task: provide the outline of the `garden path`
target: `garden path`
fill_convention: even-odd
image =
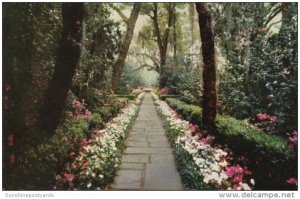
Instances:
[[[150,93],[146,93],[141,106],[138,116],[126,142],[127,149],[125,149],[120,167],[114,180],[113,189],[116,190],[182,190],[183,188],[180,177],[175,165],[175,162],[171,147],[166,136],[161,120],[155,109],[155,106]]]

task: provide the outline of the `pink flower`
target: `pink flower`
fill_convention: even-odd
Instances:
[[[259,113],[261,114],[257,114],[258,119],[261,121],[268,119],[269,119],[269,115],[265,113],[263,114]]]
[[[195,135],[196,136],[194,137],[201,138],[201,132],[197,132]]]
[[[168,93],[168,92],[167,88],[163,87],[165,88],[161,88],[159,91],[160,94],[167,95]]]
[[[234,182],[242,182],[243,178],[243,174],[238,174],[240,175],[236,175],[232,180]]]
[[[297,131],[293,131],[292,137],[291,135],[289,138],[288,138],[290,142],[295,143],[297,143],[298,139],[298,135]]]
[[[63,176],[68,182],[72,182],[75,177],[73,174],[68,173],[64,172],[63,175]]]
[[[206,143],[210,143],[214,141],[215,137],[210,135],[209,135],[205,138],[201,139],[201,142],[205,144]]]
[[[238,190],[238,186],[239,187],[237,184],[233,184],[232,189],[234,190]]]
[[[11,85],[7,84],[5,84],[5,91],[7,91],[11,90]]]
[[[272,116],[269,118],[271,122],[275,122],[278,118],[278,117],[274,115],[275,116]]]
[[[11,154],[9,157],[9,159],[11,164],[15,163],[16,159],[15,154]]]
[[[245,171],[244,172],[243,168],[238,165],[236,166],[231,166],[227,168],[226,173],[229,178],[231,178],[231,181],[234,182],[242,182],[243,180],[244,175]]]
[[[189,127],[192,131],[195,131],[199,129],[199,126],[197,125],[195,125],[191,123],[190,122]]]
[[[289,178],[286,182],[289,184],[293,184],[297,185],[297,179],[292,177],[293,178]]]
[[[75,156],[75,152],[72,152],[68,155],[72,158]]]
[[[68,137],[66,136],[65,136],[61,139],[65,142],[67,142],[68,141]]]
[[[9,134],[7,138],[8,142],[8,146],[13,146],[14,140],[14,134]]]
[[[292,144],[288,144],[288,149],[293,150],[294,149],[294,145]]]
[[[83,139],[82,143],[81,141],[81,146],[87,146],[89,143],[89,141],[85,139]]]

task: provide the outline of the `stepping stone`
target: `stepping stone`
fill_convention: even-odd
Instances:
[[[142,142],[132,141],[128,141],[127,146],[132,147],[149,147],[149,143],[147,142]]]
[[[136,190],[140,189],[142,175],[142,171],[140,170],[119,170],[115,179],[114,188],[117,189],[136,189]]]
[[[144,186],[144,190],[183,190],[183,188],[180,177],[173,162],[168,162],[170,163],[164,162],[166,163],[155,163],[147,164],[146,169],[145,181]]]
[[[161,148],[159,147],[165,148],[169,148],[172,146],[167,142],[149,142],[150,147],[156,147]]]
[[[127,155],[129,154],[124,154],[122,157],[122,164],[123,162],[132,163],[145,163],[149,162],[149,155],[143,154],[133,154]]]
[[[137,170],[143,170],[144,168],[144,163],[129,163],[125,162],[121,164],[120,168],[122,169]]]
[[[152,164],[153,163],[159,163],[170,162],[174,162],[174,158],[173,155],[163,154],[151,154],[150,159]]]
[[[172,150],[169,148],[157,148],[141,147],[129,147],[123,152],[126,154],[172,154]]]

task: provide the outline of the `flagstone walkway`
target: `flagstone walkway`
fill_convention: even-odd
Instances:
[[[139,112],[138,116],[126,143],[127,147],[124,152],[122,159],[121,165],[114,180],[113,189],[116,190],[183,190],[183,186],[178,172],[175,165],[174,157],[172,153],[172,149],[165,134],[165,132],[161,120],[156,112],[154,103],[150,93],[146,93]]]

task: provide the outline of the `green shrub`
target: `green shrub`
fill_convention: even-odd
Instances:
[[[82,119],[73,118],[66,121],[60,126],[56,129],[54,135],[45,143],[39,145],[35,147],[31,147],[24,150],[26,155],[19,160],[22,164],[22,173],[20,178],[27,182],[26,183],[27,189],[40,189],[44,190],[53,189],[49,185],[53,184],[55,179],[55,174],[56,174],[64,169],[66,164],[72,160],[70,153],[78,154],[79,149],[81,141],[87,136],[88,130],[89,125],[87,121]]]
[[[276,136],[268,135],[261,131],[251,126],[245,122],[229,116],[218,115],[216,119],[216,128],[215,132],[211,132],[216,136],[216,143],[225,144],[229,146],[235,153],[237,155],[241,157],[243,156],[249,158],[249,167],[253,172],[253,176],[256,181],[255,189],[285,189],[287,183],[285,181],[289,176],[293,176],[296,167],[296,154],[288,149],[287,143],[283,138]],[[195,124],[201,126],[202,114],[201,108],[193,105],[189,105],[177,99],[167,98],[166,100],[170,107],[171,107],[179,112],[183,118]],[[267,186],[265,182],[269,182]]]
[[[185,104],[185,103],[177,99],[171,98],[167,98],[166,100],[170,107],[176,110],[182,115],[184,119],[189,121],[193,123],[196,123],[201,125],[202,109],[199,107],[198,106]]]
[[[101,115],[98,113],[94,113],[92,116],[92,118],[90,122],[90,129],[101,128],[103,127],[103,124]]]
[[[177,98],[180,96],[176,95],[159,95],[159,98],[164,101],[167,99],[165,98]]]
[[[117,95],[118,98],[126,98],[130,100],[133,100],[137,97],[136,96],[135,94],[130,94],[128,95]]]
[[[134,96],[134,98],[138,96],[139,94],[143,92],[143,90],[141,89],[136,89],[134,90],[129,94],[132,95]]]

